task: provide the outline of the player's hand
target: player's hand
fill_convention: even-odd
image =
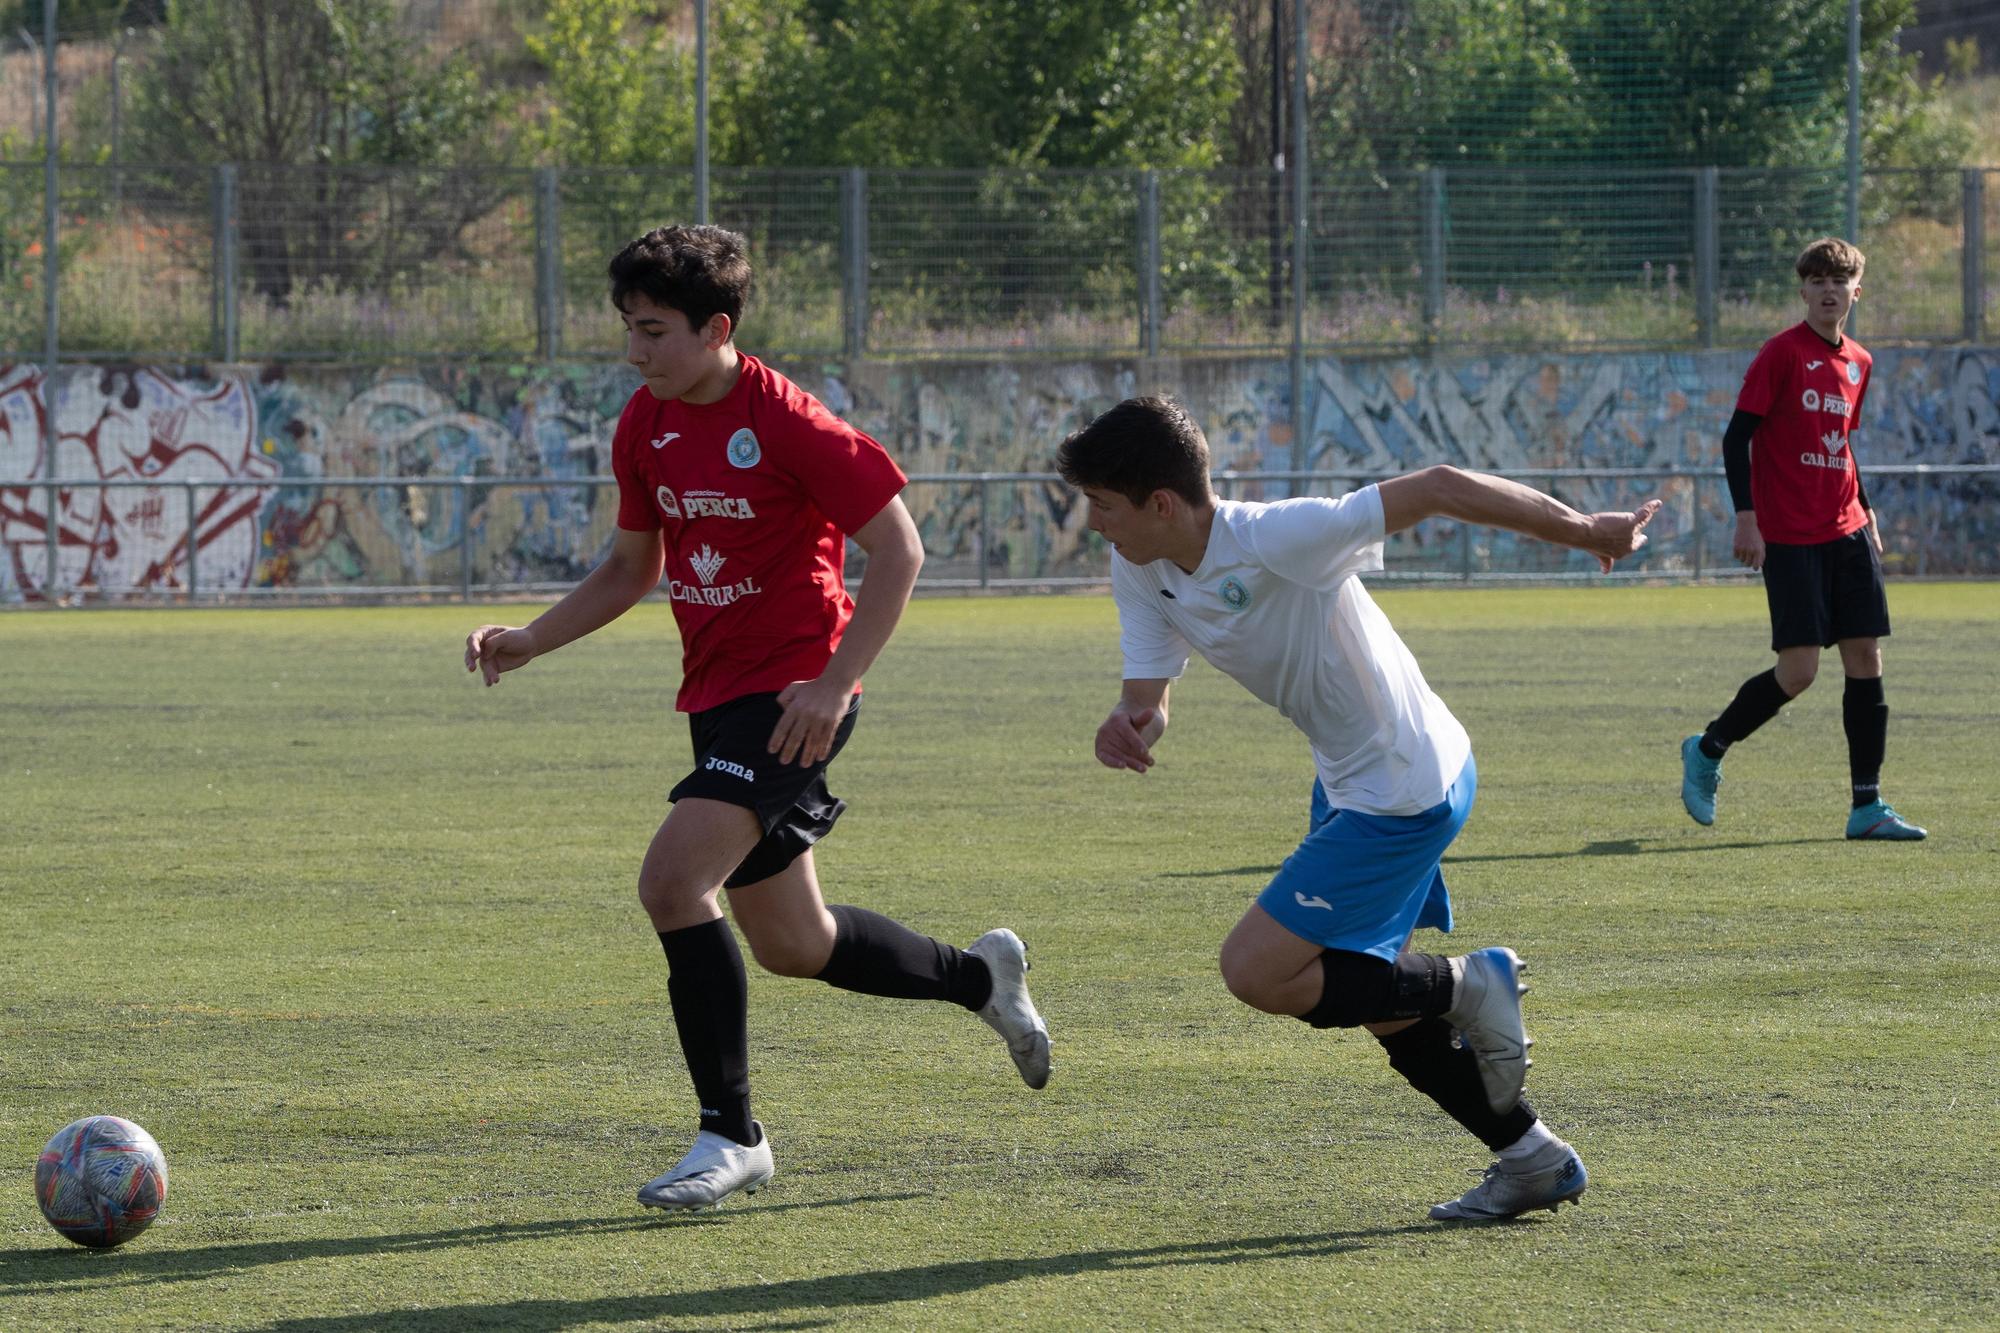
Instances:
[[[524,666],[539,653],[533,636],[527,629],[484,624],[466,638],[465,663],[468,673],[477,670],[483,672],[484,684],[489,687],[496,683],[502,673]]]
[[[1157,710],[1148,708],[1135,713],[1128,713],[1121,708],[1112,713],[1100,726],[1096,734],[1095,755],[1099,762],[1112,769],[1126,769],[1143,774],[1155,763],[1144,732],[1156,721]]]
[[[767,752],[776,756],[781,764],[796,762],[803,767],[824,761],[830,756],[835,736],[851,702],[854,689],[822,677],[811,681],[795,681],[779,692],[777,699],[784,711],[767,745]]]
[[[1870,510],[1866,512],[1867,522],[1866,527],[1874,550],[1879,558],[1884,552],[1884,545],[1874,511]]]
[[[1636,511],[1599,513],[1589,516],[1586,540],[1581,549],[1597,556],[1603,572],[1610,572],[1616,560],[1632,555],[1648,542],[1643,530],[1663,505],[1659,499],[1646,500]]]
[[[1753,512],[1746,511],[1738,514],[1733,546],[1733,554],[1740,563],[1754,571],[1761,569],[1766,557],[1766,545]]]

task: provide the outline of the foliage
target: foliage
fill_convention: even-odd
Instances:
[[[728,159],[743,164],[815,166],[837,165],[980,168],[998,165],[1204,167],[1221,161],[1221,136],[1239,89],[1227,28],[1196,0],[1028,0],[780,0],[750,22],[762,36],[753,82],[725,83]]]
[[[385,177],[355,169],[401,163],[449,167],[504,161],[509,145],[500,118],[501,97],[468,56],[431,57],[399,30],[393,0],[354,0],[337,6],[312,0],[171,0],[157,52],[134,76],[131,157],[145,160],[245,166],[238,215],[258,221],[241,232],[244,269],[257,292],[283,303],[296,285],[386,281],[451,249],[467,226],[494,206],[500,189],[492,176],[435,177],[388,212],[367,212]]]

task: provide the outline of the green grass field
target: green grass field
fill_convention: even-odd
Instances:
[[[0,617],[0,1329],[282,1330],[988,1328],[1992,1328],[2000,1305],[1999,783],[2000,586],[1896,585],[1887,796],[1933,834],[1922,846],[1846,844],[1839,666],[1729,760],[1719,824],[1701,830],[1679,810],[1677,744],[1767,660],[1762,594],[1753,588],[1393,590],[1377,594],[1476,743],[1481,803],[1447,861],[1464,947],[1509,942],[1531,962],[1532,1100],[1592,1169],[1584,1206],[1495,1228],[1439,1227],[1425,1209],[1470,1187],[1485,1151],[1400,1082],[1369,1039],[1254,1014],[1226,995],[1213,963],[1219,940],[1303,830],[1310,763],[1288,724],[1200,663],[1180,686],[1158,769],[1142,778],[1096,767],[1090,738],[1116,694],[1115,616],[1106,597],[918,601],[868,683],[870,705],[832,784],[852,808],[819,857],[828,891],[958,942],[1005,923],[1028,939],[1058,1066],[1046,1093],[1025,1091],[996,1039],[967,1013],[752,974],[754,1102],[779,1155],[773,1190],[702,1219],[643,1213],[632,1191],[685,1148],[693,1107],[666,1006],[664,961],[633,896],[637,861],[688,758],[670,613],[657,604],[485,691],[459,668],[462,635],[480,619],[525,620],[528,607],[22,613]],[[167,1151],[172,1193],[160,1223],[120,1251],[84,1252],[46,1228],[31,1196],[36,1152],[60,1124],[99,1111],[138,1119]]]

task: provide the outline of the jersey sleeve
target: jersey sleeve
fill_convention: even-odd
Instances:
[[[1353,575],[1382,569],[1385,523],[1378,486],[1372,484],[1339,497],[1297,497],[1265,505],[1248,517],[1237,530],[1237,537],[1261,564],[1286,580],[1318,590],[1329,590]]]
[[[617,525],[620,529],[645,532],[659,529],[661,525],[657,509],[634,465],[635,450],[642,432],[636,423],[638,398],[636,394],[622,414],[614,431],[612,446],[612,469],[618,485],[618,502]]]
[[[1735,409],[1761,416],[1769,416],[1773,404],[1778,400],[1782,383],[1785,358],[1780,351],[1778,341],[1774,339],[1763,346],[1746,371]]]
[[[1190,643],[1172,626],[1158,604],[1159,592],[1146,586],[1146,581],[1130,563],[1114,553],[1112,560],[1112,588],[1119,615],[1124,679],[1177,679],[1183,674],[1191,652]]]
[[[812,503],[845,534],[851,535],[872,520],[904,487],[908,478],[879,443],[801,392],[797,400],[787,403],[782,436],[784,443],[782,465],[797,478]]]

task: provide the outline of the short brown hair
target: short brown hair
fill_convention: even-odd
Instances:
[[[681,312],[693,330],[701,330],[717,312],[728,316],[733,334],[751,291],[752,277],[743,236],[713,225],[659,227],[630,242],[611,260],[608,269],[612,301],[623,312],[630,296],[641,294],[660,307]]]
[[[1125,400],[1067,438],[1058,450],[1058,470],[1065,481],[1076,488],[1098,488],[1118,494],[1138,506],[1157,490],[1169,490],[1196,506],[1211,502],[1209,449],[1203,432],[1181,405],[1170,397],[1142,397]]]
[[[1846,241],[1835,237],[1824,237],[1811,243],[1800,254],[1794,267],[1801,281],[1817,277],[1858,279],[1862,275],[1865,265],[1865,257],[1860,249]]]

